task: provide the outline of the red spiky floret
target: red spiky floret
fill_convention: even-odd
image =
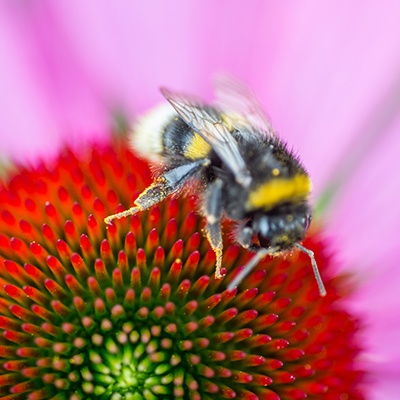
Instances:
[[[148,167],[131,153],[121,140],[110,145],[91,147],[85,155],[66,151],[56,160],[14,172],[0,190],[0,399],[123,399],[213,399],[217,398],[266,399],[362,399],[362,373],[357,366],[359,322],[348,313],[341,299],[341,278],[333,278],[334,267],[321,240],[314,233],[306,241],[306,246],[314,251],[329,295],[320,298],[307,256],[295,252],[291,255],[265,259],[235,290],[226,290],[227,284],[252,255],[237,246],[226,242],[223,260],[227,275],[223,280],[214,280],[215,256],[202,233],[203,220],[195,213],[195,199],[190,197],[169,200],[149,210],[106,227],[103,217],[131,206],[135,198],[151,181]]]

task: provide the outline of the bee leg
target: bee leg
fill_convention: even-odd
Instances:
[[[112,220],[121,218],[136,214],[137,212],[142,211],[156,204],[161,201],[174,191],[173,189],[167,185],[165,181],[160,177],[151,185],[142,192],[135,201],[134,206],[128,209],[113,215],[107,216],[104,220],[106,224],[110,224]]]
[[[207,237],[216,256],[216,264],[215,277],[220,280],[223,276],[221,272],[223,243],[221,229],[221,221],[223,209],[221,200],[222,196],[222,187],[223,183],[219,178],[209,185],[209,187],[205,197],[204,209],[204,213],[207,221],[206,228],[205,227]]]
[[[180,190],[187,180],[209,163],[209,159],[202,159],[176,167],[166,172],[155,180],[150,186],[141,193],[135,201],[133,207],[119,213],[108,216],[104,220],[107,225],[113,220],[136,214],[136,213],[147,209],[163,200],[171,194]]]
[[[278,250],[273,248],[269,249],[263,248],[259,248],[253,258],[249,261],[235,278],[229,283],[228,288],[228,289],[232,289],[236,287],[258,264],[266,255],[274,253]]]

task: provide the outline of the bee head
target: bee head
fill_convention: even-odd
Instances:
[[[261,246],[266,248],[271,247],[281,250],[287,249],[303,239],[309,226],[311,219],[311,214],[307,205],[302,204],[296,207],[287,205],[278,207],[267,213],[260,213],[255,215],[252,221],[252,230],[258,237]]]

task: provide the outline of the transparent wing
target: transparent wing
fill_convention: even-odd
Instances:
[[[215,104],[222,110],[232,113],[232,124],[240,128],[241,125],[247,128],[252,127],[252,133],[258,136],[276,136],[275,132],[268,116],[262,107],[252,90],[243,82],[237,78],[231,75],[220,73],[215,78],[215,89],[216,99]],[[237,116],[235,119],[235,113]]]
[[[182,119],[204,139],[212,148],[233,173],[237,182],[246,187],[251,183],[251,177],[243,159],[239,151],[238,144],[227,128],[222,122],[219,114],[216,110],[197,99],[186,95],[172,92],[162,87],[161,92],[174,108]]]

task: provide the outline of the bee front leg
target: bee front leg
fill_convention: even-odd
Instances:
[[[223,182],[219,179],[217,179],[210,184],[205,196],[204,205],[204,212],[207,222],[205,230],[207,238],[216,256],[216,264],[215,277],[220,280],[223,276],[221,272],[222,263],[223,245],[221,227],[221,222],[223,210],[222,203],[222,188]]]
[[[248,262],[236,277],[229,283],[228,288],[228,289],[232,289],[242,282],[245,277],[254,269],[265,256],[269,254],[273,254],[276,250],[277,249],[271,249],[259,248],[259,249],[255,254],[252,259]]]
[[[180,190],[189,178],[193,177],[198,172],[205,166],[209,164],[209,160],[203,159],[181,165],[166,172],[155,180],[155,182],[142,192],[135,201],[134,206],[122,212],[108,216],[104,220],[107,225],[113,220],[136,214],[136,213],[147,209],[163,200],[171,194]]]
[[[243,280],[259,263],[264,258],[269,254],[274,254],[279,250],[276,248],[262,248],[259,244],[254,242],[253,238],[255,233],[251,226],[245,224],[240,226],[237,232],[237,242],[245,248],[255,253],[252,259],[248,262],[234,279],[228,284],[228,289],[232,289],[242,282]]]

